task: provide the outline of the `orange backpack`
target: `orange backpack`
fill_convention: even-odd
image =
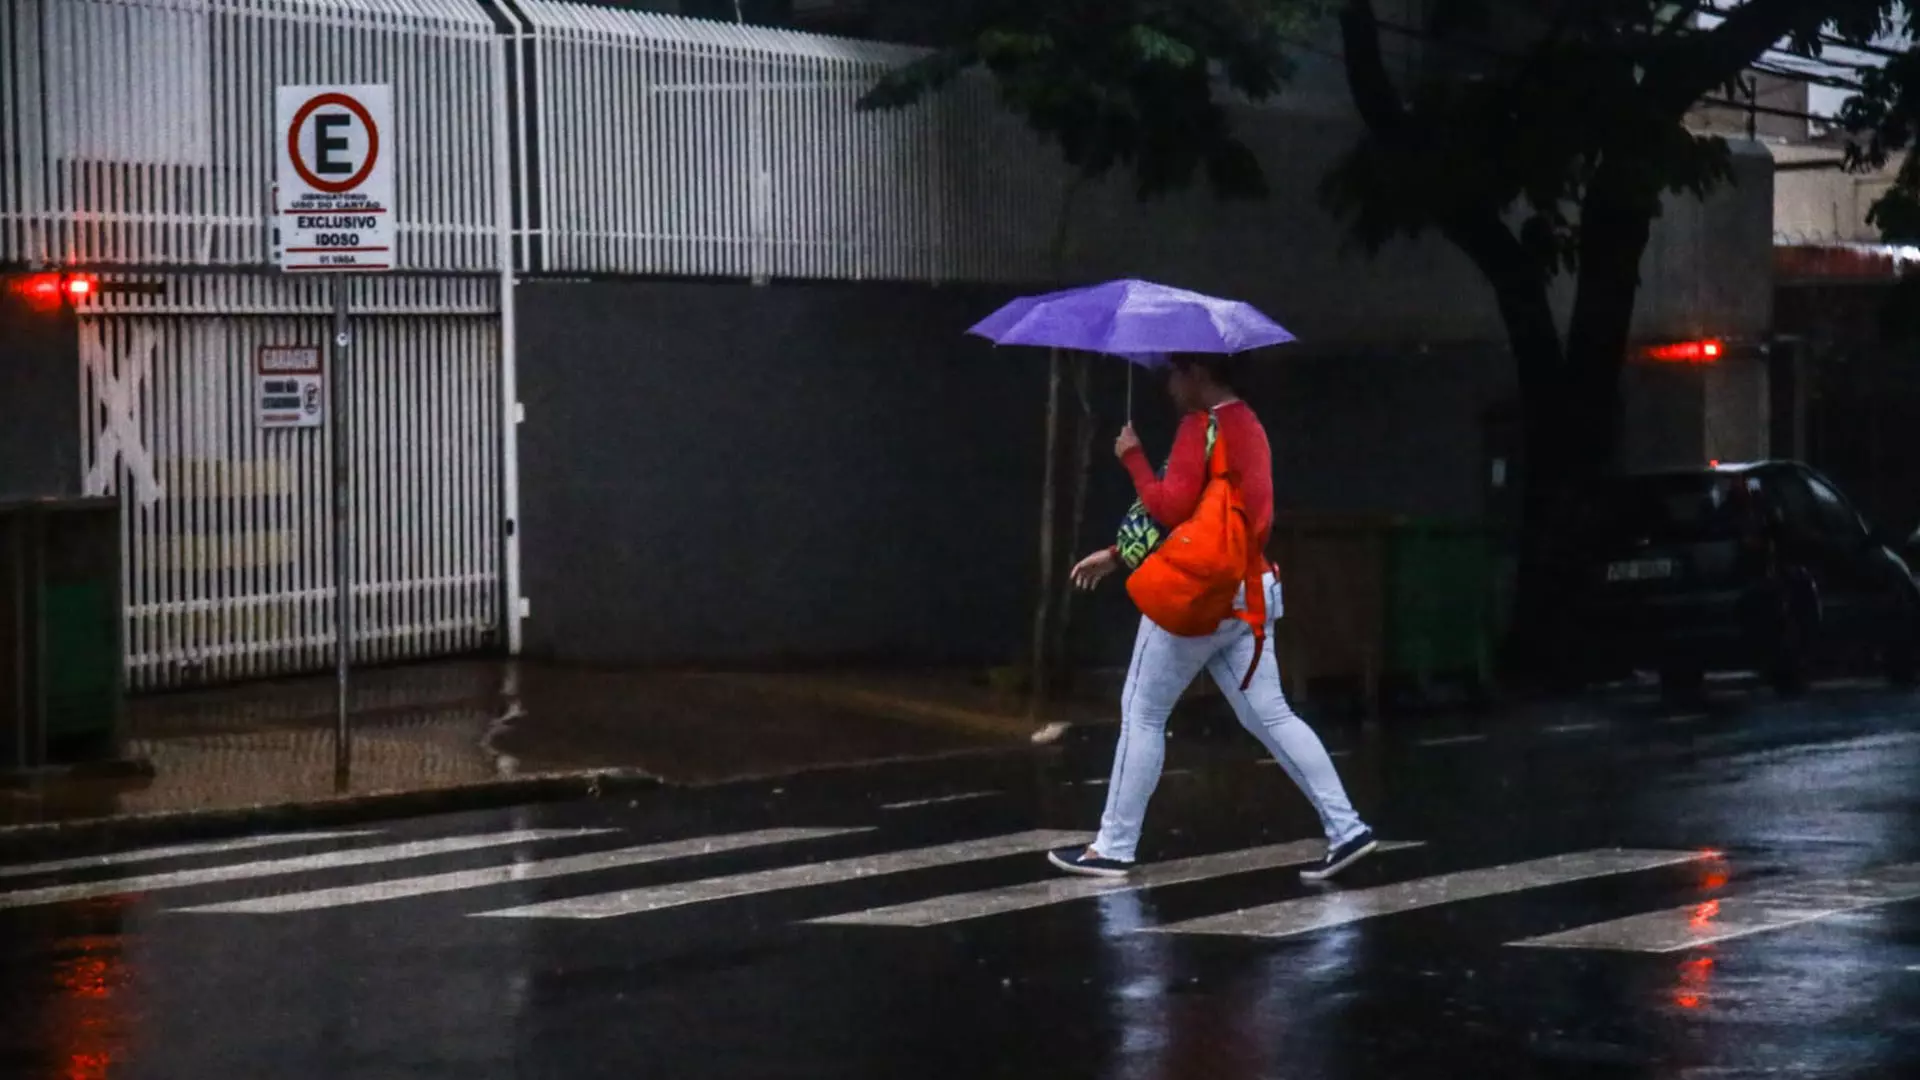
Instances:
[[[1247,688],[1262,656],[1267,629],[1266,600],[1262,579],[1267,567],[1260,537],[1255,536],[1243,498],[1228,468],[1223,433],[1215,438],[1208,462],[1208,480],[1193,516],[1173,529],[1127,580],[1127,591],[1143,614],[1168,632],[1183,637],[1209,637],[1229,618],[1238,618],[1251,626],[1257,642],[1253,661],[1241,685]],[[1235,596],[1245,586],[1246,611],[1234,611]]]

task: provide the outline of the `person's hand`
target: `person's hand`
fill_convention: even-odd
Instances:
[[[1084,591],[1093,589],[1120,567],[1120,562],[1116,553],[1110,549],[1104,549],[1085,558],[1076,565],[1071,572],[1071,579],[1075,586]]]
[[[1141,441],[1129,423],[1122,430],[1116,439],[1114,450],[1116,458],[1124,460],[1131,452],[1142,449]]]

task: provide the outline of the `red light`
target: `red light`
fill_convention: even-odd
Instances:
[[[1716,339],[1665,344],[1646,348],[1642,354],[1647,358],[1658,362],[1681,363],[1711,363],[1721,358],[1724,352],[1724,344]]]
[[[1711,987],[1714,964],[1712,956],[1701,956],[1684,962],[1679,966],[1680,984],[1676,989],[1672,1000],[1679,1008],[1691,1010],[1701,1008]]]
[[[67,275],[47,273],[28,276],[17,280],[12,286],[12,290],[25,299],[30,306],[41,311],[51,310],[64,302],[77,303],[98,293],[97,279],[90,275]]]

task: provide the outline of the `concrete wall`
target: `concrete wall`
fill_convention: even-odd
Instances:
[[[1781,244],[1880,244],[1884,238],[1880,229],[1867,220],[1872,207],[1893,187],[1903,160],[1897,157],[1885,168],[1862,176],[1831,168],[1798,168],[1778,173],[1776,182],[1775,237]],[[1842,147],[1824,146],[1780,147],[1775,154],[1782,165],[1834,161],[1841,156]]]
[[[81,482],[78,336],[72,312],[68,309],[34,310],[14,292],[11,280],[0,276],[0,498],[78,495]]]
[[[963,331],[1007,296],[992,290],[844,285],[750,287],[699,283],[532,283],[521,288],[523,528],[530,652],[578,660],[731,663],[839,658],[1000,663],[1017,655],[1033,580],[1046,358],[1038,349],[994,349]],[[1405,353],[1277,351],[1254,367],[1245,392],[1273,433],[1282,507],[1474,516],[1481,496],[1479,416],[1511,383],[1506,358],[1485,349]],[[1098,367],[1095,484],[1083,548],[1104,543],[1131,495],[1108,449],[1124,414],[1125,370],[1117,361]],[[1124,647],[1131,619],[1117,589],[1093,603],[1081,648],[1102,657]],[[1147,375],[1136,382],[1136,420],[1156,458],[1165,452],[1172,422],[1159,381]]]
[[[578,659],[730,662],[861,655],[958,659],[998,652],[1004,659],[1030,582],[1045,361],[1031,350],[995,352],[960,335],[1006,296],[982,291],[882,287],[551,283],[521,289],[523,534],[530,651]]]
[[[523,532],[530,652],[584,661],[729,664],[859,658],[922,662],[1003,662],[1018,656],[1030,612],[1046,357],[1035,349],[994,350],[963,332],[1012,294],[1010,289],[859,284],[724,284],[532,282],[520,288]],[[1081,281],[1135,275],[1252,299],[1303,339],[1260,358],[1246,392],[1273,434],[1281,508],[1478,517],[1488,485],[1482,417],[1512,392],[1511,362],[1488,291],[1470,265],[1436,239],[1394,246],[1375,261],[1343,251],[1342,235],[1312,194],[1325,167],[1356,133],[1329,96],[1325,112],[1253,111],[1248,131],[1262,145],[1276,192],[1266,203],[1221,206],[1198,194],[1143,208],[1116,186],[1091,193],[1074,224],[1070,276]],[[1770,319],[1770,159],[1743,155],[1741,183],[1704,206],[1676,199],[1648,256],[1638,328],[1643,337],[1761,337]],[[1102,543],[1130,496],[1107,450],[1122,413],[1124,368],[1103,366],[1094,489],[1082,549]],[[1698,377],[1689,388],[1655,387],[1628,422],[1653,425],[1657,458],[1701,453],[1704,401]],[[1080,648],[1089,657],[1122,656],[1132,620],[1123,593],[1113,589],[1091,603]],[[1156,459],[1166,449],[1166,409],[1157,383],[1141,380],[1137,415]]]
[[[1090,191],[1071,225],[1070,277],[1080,281],[1135,275],[1249,299],[1312,344],[1343,348],[1473,344],[1504,341],[1504,331],[1490,293],[1468,260],[1436,235],[1391,244],[1372,260],[1348,243],[1341,225],[1324,210],[1316,189],[1329,168],[1358,137],[1358,130],[1330,89],[1317,99],[1289,98],[1287,107],[1242,110],[1238,123],[1261,154],[1273,193],[1262,203],[1220,203],[1201,190],[1142,206],[1120,182]],[[1687,196],[1669,198],[1644,259],[1635,334],[1647,340],[1701,337],[1763,339],[1772,321],[1773,160],[1762,146],[1741,142],[1733,145],[1736,180],[1703,202]],[[1569,280],[1556,296],[1563,320],[1572,300]]]

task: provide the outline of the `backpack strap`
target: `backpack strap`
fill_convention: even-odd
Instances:
[[[1245,610],[1236,614],[1240,619],[1248,624],[1254,635],[1255,648],[1252,660],[1242,680],[1241,690],[1248,689],[1264,653],[1268,628],[1270,623],[1263,580],[1268,563],[1264,551],[1264,544],[1257,544],[1249,553],[1244,585],[1246,601]]]
[[[1269,564],[1264,550],[1267,536],[1255,537],[1248,555],[1243,581],[1246,610],[1236,613],[1236,617],[1248,624],[1254,635],[1256,647],[1252,661],[1241,683],[1242,691],[1248,689],[1264,653],[1268,625],[1266,596],[1262,580]],[[1217,416],[1210,412],[1208,433],[1209,453],[1209,478],[1237,485],[1237,479],[1229,466],[1224,439],[1219,437]]]

